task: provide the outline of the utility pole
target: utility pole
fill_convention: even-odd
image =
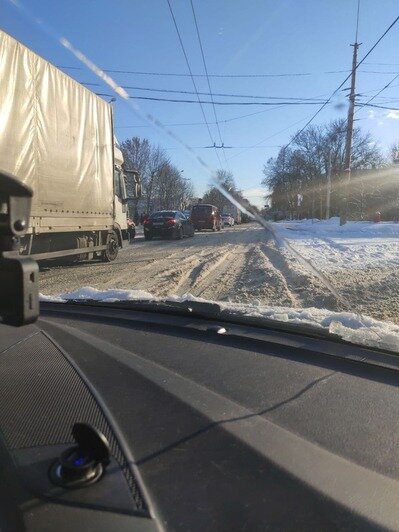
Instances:
[[[352,64],[351,85],[349,99],[349,104],[346,135],[345,154],[344,162],[345,182],[345,196],[343,210],[340,217],[340,225],[344,225],[347,221],[348,215],[350,189],[351,173],[352,146],[353,128],[354,118],[355,100],[356,96],[355,92],[356,76],[357,56],[358,48],[361,44],[356,41],[353,45],[353,57]]]
[[[327,174],[327,181],[326,202],[326,219],[327,221],[330,217],[330,206],[331,186],[331,180],[332,160],[332,153],[330,148],[329,153],[328,165]]]

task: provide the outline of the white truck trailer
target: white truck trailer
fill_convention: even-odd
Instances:
[[[100,98],[4,32],[0,30],[0,169],[13,175],[31,187],[34,192],[29,229],[21,244],[21,254],[32,254],[37,259],[50,259],[63,256],[75,255],[80,259],[100,257],[105,261],[114,260],[128,231],[127,216],[126,176],[122,169],[123,158],[119,149],[115,146],[111,105]]]

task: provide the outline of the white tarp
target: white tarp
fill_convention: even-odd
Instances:
[[[112,214],[113,202],[113,140],[111,106],[4,32],[0,31],[0,169],[10,172],[33,188],[35,194],[32,212],[33,216],[48,216],[49,211],[56,217],[87,214]]]
[[[115,165],[122,166],[122,165],[124,161],[123,155],[115,141],[114,148],[114,161]]]

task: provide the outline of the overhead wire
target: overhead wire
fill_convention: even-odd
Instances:
[[[168,5],[169,9],[173,22],[178,38],[186,63],[197,97],[198,103],[200,106],[204,121],[207,128],[210,139],[213,144],[215,143],[211,132],[203,106],[203,102],[201,102],[196,83],[193,75],[188,57],[177,23],[171,4],[170,0],[166,0]],[[215,148],[216,155],[219,162],[220,168],[222,168],[220,157],[218,152]],[[143,96],[141,99],[145,99]]]
[[[320,98],[314,97],[296,97],[274,96],[252,95],[244,94],[220,93],[210,92],[198,92],[199,95],[204,96],[211,96],[211,101],[214,96],[230,98],[237,98],[260,99],[264,99],[277,100],[281,99],[297,101],[316,101],[317,103],[321,103],[325,100],[320,100]],[[147,88],[132,86],[125,85],[121,85],[124,89],[139,90],[143,91],[156,92],[182,94],[197,94],[192,91],[169,89],[165,89]]]
[[[360,8],[360,0],[358,0],[357,5],[356,25],[355,38],[355,43],[357,43],[358,39],[359,20]]]
[[[324,102],[318,97],[300,97],[270,96],[241,94],[224,93],[205,92],[198,92],[198,94],[202,96],[213,96],[233,98],[265,99],[276,100],[284,98],[285,100],[302,101],[311,101],[319,103]],[[120,86],[127,90],[135,90],[151,92],[197,95],[197,93],[193,91],[172,89],[164,89],[148,87],[125,85],[121,84]],[[100,87],[101,83],[81,82],[81,84],[89,86],[96,86]]]
[[[129,98],[134,99],[164,102],[177,103],[197,104],[204,105],[236,106],[264,106],[287,105],[293,106],[294,105],[319,105],[320,101],[276,101],[226,101],[216,101],[196,99],[198,100],[185,99],[167,98],[143,96],[135,96],[128,95]],[[112,97],[112,94],[106,93],[96,92],[97,96],[108,97]]]
[[[231,159],[240,155],[244,153],[249,149],[257,147],[263,147],[262,144],[268,140],[282,133],[283,133],[296,125],[308,119],[308,117],[305,117],[293,123],[281,130],[263,139],[259,142],[246,148],[242,151],[229,157],[229,159]],[[268,146],[263,146],[266,147]]]
[[[224,78],[229,79],[240,78],[244,79],[249,78],[300,77],[323,75],[330,75],[351,72],[351,70],[345,69],[341,70],[326,71],[314,72],[292,73],[280,73],[274,74],[270,73],[250,74],[209,74],[209,78]],[[190,74],[163,72],[151,72],[127,70],[115,69],[102,69],[103,72],[116,74],[115,73],[131,75],[166,77],[191,77]],[[375,74],[391,74],[396,72],[387,71],[361,70],[360,73]],[[66,65],[56,65],[58,69],[73,70],[84,70],[80,67],[70,66]],[[202,78],[206,77],[206,74],[193,73],[193,77],[198,78]],[[396,66],[394,63],[390,66]]]
[[[362,107],[369,107],[381,109],[392,110],[399,110],[399,108],[395,108],[395,107],[381,105],[375,104],[371,104],[365,103],[367,104],[362,104],[361,103]]]
[[[365,103],[358,104],[357,106],[359,111],[361,110],[361,108],[369,106],[372,101],[376,98],[384,91],[390,87],[395,80],[399,78],[399,74],[398,74],[393,78],[392,78],[390,82],[383,87]]]
[[[354,67],[351,72],[331,95],[312,116],[307,122],[300,130],[299,132],[294,135],[286,146],[288,148],[296,139],[313,121],[324,108],[330,103],[332,99],[351,77],[353,72],[357,70],[358,68],[374,50],[382,40],[394,26],[399,20],[399,15],[394,20],[383,33],[365,55]]]
[[[374,89],[366,91],[362,91],[360,94],[360,96],[367,95],[365,94],[375,93],[379,91],[380,89],[379,87],[378,89]],[[399,84],[394,84],[396,85],[391,85],[391,88],[396,87],[398,87],[399,85]]]
[[[281,77],[297,77],[317,75],[342,73],[349,72],[349,70],[339,70],[335,71],[310,72],[300,73],[279,73],[275,74],[271,73],[251,74],[209,74],[209,78],[258,78]],[[150,72],[114,69],[102,69],[103,72],[108,73],[113,73],[137,75],[148,76],[182,77],[191,77],[190,74],[181,73],[159,72]],[[61,65],[57,65],[57,68],[75,70],[84,70],[80,67]],[[193,72],[192,77],[206,77],[206,74],[194,74]]]
[[[370,65],[387,66],[399,66],[399,63],[388,63],[372,62],[363,63],[366,65]]]
[[[272,107],[251,113],[246,114],[233,117],[219,121],[219,123],[225,123],[233,121],[242,119],[248,117],[265,113],[283,107],[282,105],[277,105],[279,106]],[[163,124],[168,127],[183,126],[203,126],[203,122],[195,122],[191,123],[179,123]],[[151,125],[129,125],[127,126],[116,126],[116,129],[125,129],[137,127],[154,127]],[[214,125],[214,123],[210,122],[210,125]]]
[[[211,85],[206,62],[205,57],[203,46],[198,23],[195,11],[193,0],[190,0],[191,8],[196,29],[197,36],[201,52],[202,60],[205,72],[213,110],[214,117],[217,129],[220,142],[223,147],[224,145],[216,111],[215,103],[213,97]],[[230,172],[232,171],[228,162],[224,148],[222,150],[227,167]]]
[[[283,146],[279,145],[269,145],[267,146],[216,146],[216,148],[219,149],[244,149],[265,148],[279,148]],[[190,149],[213,149],[215,146],[190,146]],[[168,150],[181,149],[185,149],[185,147],[181,146],[173,146],[169,147],[165,147],[162,149]]]

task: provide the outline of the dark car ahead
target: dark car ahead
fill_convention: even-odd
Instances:
[[[181,211],[159,211],[152,214],[149,218],[144,221],[144,236],[146,240],[150,240],[155,237],[180,239],[185,236],[190,237],[194,236],[194,227],[188,218]]]
[[[199,204],[192,207],[191,216],[191,221],[195,229],[196,230],[200,230],[209,229],[215,231],[217,230],[220,231],[223,225],[223,224],[219,210],[216,206],[209,204]]]

